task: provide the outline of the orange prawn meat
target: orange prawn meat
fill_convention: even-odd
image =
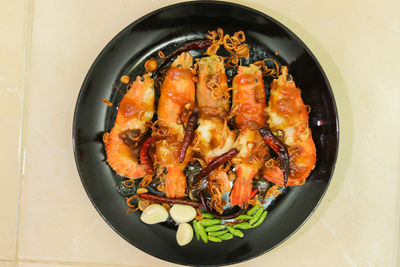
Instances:
[[[268,123],[270,128],[273,133],[280,133],[275,136],[281,136],[281,140],[287,149],[289,156],[289,161],[290,165],[287,186],[303,185],[315,165],[316,161],[316,149],[312,138],[312,134],[308,124],[308,113],[301,97],[301,91],[296,86],[292,79],[288,80],[288,72],[287,67],[282,67],[282,74],[270,84],[271,89],[268,108],[266,110],[269,118]],[[284,185],[284,174],[278,163],[270,162],[263,168],[263,177],[277,185]]]
[[[227,124],[227,116],[229,112],[229,105],[230,95],[228,91],[227,77],[225,73],[224,63],[222,57],[214,55],[213,56],[201,58],[198,62],[198,81],[196,91],[196,95],[197,105],[200,113],[199,126],[196,132],[199,140],[200,153],[205,160],[207,164],[216,157],[230,150],[232,147],[236,137],[235,131],[230,130]],[[227,173],[221,169],[217,169],[210,174],[208,179],[214,181],[221,193],[227,192],[231,189]]]
[[[107,162],[116,173],[127,178],[142,178],[146,173],[144,166],[138,163],[139,151],[138,146],[142,138],[147,132],[148,129],[147,122],[150,122],[154,114],[155,107],[154,100],[154,80],[148,75],[138,76],[128,91],[122,99],[119,107],[115,123],[107,138],[105,147],[107,158]]]
[[[266,124],[264,112],[266,105],[264,87],[261,70],[255,64],[248,67],[239,66],[238,72],[233,81],[233,105],[236,110],[235,121],[236,127],[241,130],[236,141],[235,146],[239,149],[239,153],[233,160],[234,165],[237,173],[230,196],[230,203],[232,206],[236,205],[240,206],[247,205],[250,198],[252,187],[252,181],[258,172],[262,167],[265,160],[268,155],[268,151],[261,136],[256,130]]]
[[[172,64],[166,75],[164,82],[161,88],[161,93],[158,106],[158,117],[161,126],[167,128],[168,133],[165,139],[156,145],[156,153],[155,157],[159,169],[163,170],[165,183],[164,193],[169,197],[174,198],[180,198],[186,196],[186,177],[183,171],[191,157],[191,148],[189,148],[182,163],[179,162],[179,155],[180,147],[184,137],[184,130],[182,124],[182,116],[190,114],[194,109],[195,95],[195,85],[193,79],[192,66],[193,66],[191,54],[184,52],[178,56]]]

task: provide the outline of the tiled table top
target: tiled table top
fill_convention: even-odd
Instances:
[[[43,266],[177,266],[150,256],[127,243],[108,226],[94,209],[83,189],[74,163],[71,140],[73,110],[81,84],[89,68],[100,51],[121,29],[148,12],[179,1],[91,0],[23,0],[7,1],[0,1],[0,131],[0,266],[38,267]],[[400,112],[400,81],[399,74],[400,20],[398,16],[400,1],[312,1],[291,1],[253,0],[240,3],[262,11],[283,23],[303,40],[316,56],[328,76],[336,98],[340,119],[341,136],[338,162],[332,182],[324,199],[314,214],[299,231],[279,247],[266,254],[235,266],[393,266],[397,264],[399,234],[398,230],[400,190],[399,172],[400,126],[397,117]]]

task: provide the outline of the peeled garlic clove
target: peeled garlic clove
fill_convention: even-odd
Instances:
[[[168,212],[162,205],[158,204],[151,204],[143,210],[142,214],[140,218],[144,223],[149,224],[154,224],[166,221],[168,217]]]
[[[191,206],[179,204],[174,204],[170,210],[170,214],[172,218],[175,222],[180,223],[188,222],[194,219],[195,218],[197,213],[196,212],[195,208],[191,207]]]
[[[191,242],[191,241],[193,237],[193,230],[190,224],[186,223],[182,223],[180,224],[179,224],[176,236],[177,242],[180,246],[182,246],[186,245]]]

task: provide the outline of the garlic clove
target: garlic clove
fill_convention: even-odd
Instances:
[[[180,246],[182,246],[186,245],[191,242],[191,241],[193,238],[193,230],[190,224],[186,223],[182,223],[180,224],[179,224],[176,236],[177,242]]]
[[[158,204],[151,204],[143,210],[142,214],[140,218],[144,223],[149,224],[154,224],[166,221],[168,217],[168,212],[162,205]]]
[[[172,206],[172,207],[170,210],[170,214],[172,218],[175,222],[180,223],[188,222],[192,220],[196,217],[197,214],[195,208],[192,207],[188,205],[176,204]]]

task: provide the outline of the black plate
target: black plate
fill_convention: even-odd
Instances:
[[[73,128],[73,143],[77,167],[83,184],[91,201],[101,215],[116,232],[136,247],[156,257],[176,263],[190,265],[205,265],[228,264],[247,260],[270,250],[285,240],[299,228],[316,208],[328,186],[334,169],[338,148],[338,118],[334,98],[327,79],[319,63],[302,41],[280,23],[260,12],[243,6],[221,2],[189,2],[163,8],[155,11],[134,22],[117,35],[103,50],[91,67],[82,86],[76,105]],[[178,246],[175,239],[175,230],[163,224],[149,226],[141,223],[138,213],[127,216],[125,201],[117,192],[115,188],[116,184],[121,178],[112,171],[105,161],[105,153],[101,135],[113,126],[116,113],[115,109],[107,107],[102,101],[103,97],[117,105],[122,98],[113,85],[124,87],[118,80],[125,73],[132,78],[143,73],[143,63],[150,56],[155,56],[158,50],[169,51],[175,46],[187,40],[203,37],[207,31],[219,27],[231,34],[242,29],[247,37],[246,41],[252,49],[252,59],[260,59],[266,57],[274,57],[281,65],[287,65],[298,87],[302,88],[302,95],[305,103],[311,106],[310,124],[317,150],[317,164],[311,175],[303,186],[291,188],[270,210],[266,220],[260,227],[246,231],[244,239],[237,238],[219,243],[205,244],[196,240],[183,247]],[[276,57],[275,50],[279,53]]]

